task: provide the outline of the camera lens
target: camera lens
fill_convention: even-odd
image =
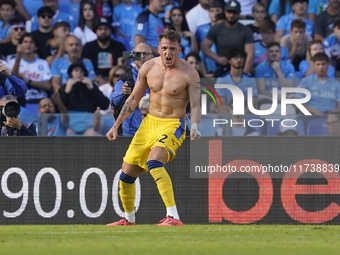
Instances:
[[[20,105],[18,103],[11,101],[13,102],[8,102],[4,107],[3,111],[5,116],[10,117],[17,117],[20,113]]]

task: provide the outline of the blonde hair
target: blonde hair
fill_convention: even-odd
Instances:
[[[115,84],[113,84],[113,81],[115,73],[120,69],[124,70],[125,71],[124,67],[120,66],[116,66],[112,67],[109,73],[108,82],[113,88]]]

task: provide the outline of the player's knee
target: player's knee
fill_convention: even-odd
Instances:
[[[147,166],[149,171],[154,170],[152,169],[160,168],[164,167],[164,164],[162,162],[155,160],[150,160],[148,161],[147,162]]]
[[[128,175],[123,172],[122,172],[120,176],[120,180],[123,182],[131,184],[135,183],[135,181],[137,178],[138,177],[133,177]]]

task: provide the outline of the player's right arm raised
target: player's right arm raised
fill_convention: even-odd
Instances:
[[[119,116],[113,126],[106,135],[109,141],[115,141],[117,137],[118,128],[122,123],[133,111],[137,106],[147,88],[147,83],[146,74],[147,74],[150,67],[149,63],[145,63],[139,71],[136,83],[132,92],[128,98],[127,99],[123,106]]]

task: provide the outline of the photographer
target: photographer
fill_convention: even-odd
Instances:
[[[14,117],[12,117],[4,116],[3,111],[4,107],[6,107],[6,103],[13,102],[17,103],[18,110],[17,112],[19,115],[20,111],[20,107],[16,98],[12,95],[5,95],[0,98],[0,121],[1,119],[0,128],[0,136],[35,136],[37,135],[36,131],[36,127],[34,123],[21,121],[19,120],[18,116]]]
[[[120,80],[116,83],[114,88],[115,90],[110,97],[111,105],[117,108],[122,107],[125,101],[131,93],[134,87],[138,74],[138,72],[143,64],[147,61],[153,58],[151,47],[144,43],[140,43],[135,47],[134,52],[141,52],[141,60],[135,61],[136,67],[132,68],[133,79],[134,81],[130,87],[124,78],[120,76]],[[138,107],[130,114],[130,116],[122,123],[123,136],[133,136],[139,127],[142,120],[142,115]]]
[[[27,87],[24,81],[18,78],[12,74],[11,73],[6,65],[0,61],[0,97],[1,97],[8,94],[19,97],[26,94],[27,91]]]

